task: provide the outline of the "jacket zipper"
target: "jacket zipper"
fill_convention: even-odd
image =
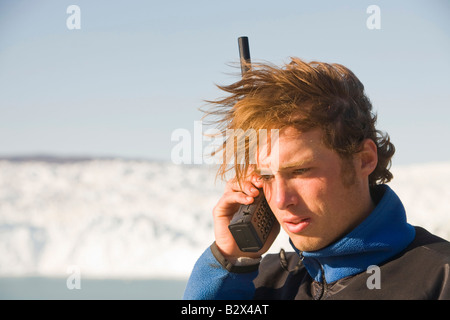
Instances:
[[[327,289],[327,283],[326,281],[324,269],[322,265],[315,259],[314,259],[319,265],[322,272],[321,280],[320,285],[320,294],[316,296],[316,295],[313,296],[315,300],[321,300],[326,297]]]
[[[314,259],[319,265],[322,272],[321,286],[322,286],[320,295],[314,300],[322,300],[322,298],[326,297],[327,289],[327,284],[325,276],[325,272],[323,267],[321,263],[316,259]],[[302,251],[299,251],[300,261],[303,261],[305,257],[303,255]]]
[[[325,273],[322,265],[319,263],[322,273],[322,291],[321,295],[318,300],[321,300],[326,297],[327,289],[327,284],[325,276]]]

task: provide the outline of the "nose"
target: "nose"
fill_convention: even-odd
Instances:
[[[276,180],[274,193],[275,197],[275,204],[279,210],[285,210],[292,206],[295,206],[297,201],[297,193],[295,192],[295,188],[291,185],[288,180],[281,178],[277,179]]]

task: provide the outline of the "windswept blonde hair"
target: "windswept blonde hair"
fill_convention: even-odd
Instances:
[[[323,144],[335,151],[344,159],[348,159],[354,154],[360,151],[361,143],[366,139],[372,139],[377,146],[378,156],[378,165],[369,178],[370,185],[388,182],[394,177],[389,170],[395,149],[387,134],[375,129],[376,116],[372,111],[372,105],[365,93],[363,85],[351,70],[340,64],[332,64],[314,61],[308,63],[296,58],[291,58],[291,62],[280,67],[265,63],[252,64],[250,70],[238,81],[230,85],[217,87],[229,94],[225,97],[214,101],[208,101],[212,107],[204,111],[206,118],[212,119],[212,123],[217,126],[224,137],[229,129],[243,133],[250,129],[282,129],[288,127],[293,127],[303,132],[316,128],[323,129]],[[225,156],[217,174],[223,178],[228,170],[234,169],[238,181],[247,175],[250,165],[248,156],[252,145],[245,143],[245,153],[235,149],[234,155]],[[224,151],[228,142],[236,146],[235,136],[229,136],[218,151]],[[238,159],[244,155],[247,159]]]

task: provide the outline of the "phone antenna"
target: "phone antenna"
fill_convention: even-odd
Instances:
[[[238,38],[239,51],[241,68],[241,74],[244,75],[250,68],[251,63],[250,54],[249,43],[248,38],[247,36],[243,36]]]

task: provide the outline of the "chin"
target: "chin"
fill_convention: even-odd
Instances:
[[[304,237],[296,235],[294,235],[290,237],[290,238],[292,242],[297,249],[301,251],[305,251],[309,252],[312,251],[316,251],[326,247],[327,244],[325,243],[324,239],[311,237]]]

